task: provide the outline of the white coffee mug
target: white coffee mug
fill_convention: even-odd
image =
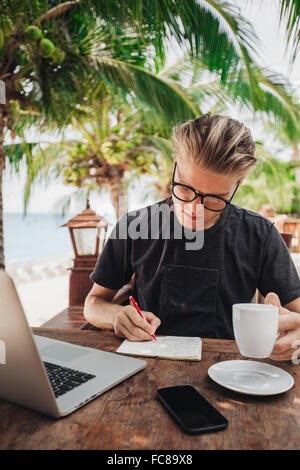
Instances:
[[[270,356],[276,340],[278,331],[278,324],[279,318],[278,307],[270,304],[241,303],[232,305],[233,321],[233,328],[236,342],[240,352],[243,356],[255,358],[266,358]]]

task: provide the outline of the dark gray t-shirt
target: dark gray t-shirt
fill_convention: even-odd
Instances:
[[[171,210],[170,234],[163,230],[164,224],[162,216],[160,230],[155,239],[149,238],[152,218],[164,205],[172,208],[172,197],[124,215],[114,227],[90,277],[95,283],[111,289],[118,289],[130,281],[133,273],[135,273],[134,297],[142,310],[153,312],[162,322],[156,333],[170,335],[197,336],[211,338],[234,339],[232,321],[232,305],[236,303],[251,302],[257,287],[264,297],[269,292],[277,293],[283,306],[300,296],[300,280],[287,247],[280,234],[272,222],[260,215],[232,204],[227,206],[215,225],[204,231],[204,243],[201,249],[187,249],[187,241],[191,241],[192,231],[184,231]],[[131,235],[141,229],[142,238]],[[182,238],[178,237],[178,226],[182,231]],[[130,226],[129,235],[124,233]],[[144,226],[148,226],[148,232],[145,232]]]

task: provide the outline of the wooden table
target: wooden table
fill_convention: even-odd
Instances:
[[[78,330],[87,329],[94,329],[86,320],[83,314],[83,306],[76,306],[68,307],[60,312],[42,325],[42,327],[47,328],[70,329],[80,329]]]
[[[0,449],[112,449],[116,450],[141,449],[159,450],[164,449],[190,450],[197,449],[300,449],[300,394],[300,367],[289,362],[276,363],[269,360],[264,361],[280,366],[292,374],[295,380],[295,386],[286,393],[271,397],[253,397],[233,392],[214,383],[207,375],[208,367],[219,361],[241,358],[233,341],[203,339],[203,359],[199,362],[173,361],[147,358],[148,367],[107,392],[67,417],[57,420],[0,400]],[[183,433],[165,411],[156,399],[157,388],[187,383],[193,386],[230,420],[226,430],[215,433],[192,436]],[[121,341],[112,332],[68,330],[33,328],[36,334],[109,351],[115,351]]]

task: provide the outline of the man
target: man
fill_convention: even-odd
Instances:
[[[129,212],[118,221],[104,248],[91,275],[94,284],[85,302],[84,315],[89,322],[97,327],[114,329],[117,336],[135,341],[152,340],[152,333],[161,334],[233,339],[232,314],[232,303],[251,302],[257,287],[268,303],[278,304],[280,311],[279,336],[272,354],[272,358],[282,360],[291,358],[295,341],[300,340],[300,281],[287,248],[278,231],[269,220],[253,212],[234,205],[231,201],[243,180],[256,166],[255,147],[249,130],[241,122],[222,116],[209,114],[174,127],[172,137],[174,156],[171,197],[135,212]],[[146,319],[145,321],[131,305],[121,306],[112,303],[112,299],[119,288],[130,281],[135,273],[134,295]],[[168,207],[175,217],[170,217],[170,232],[167,237],[149,236],[152,218],[164,208]],[[204,235],[204,243],[195,250],[187,241],[192,234]],[[139,225],[144,234],[138,238],[127,234]],[[128,229],[125,237],[119,235],[125,224]],[[178,237],[178,226],[184,230],[183,237]],[[159,231],[160,236],[166,223],[162,222]],[[148,232],[144,230],[148,222]]]

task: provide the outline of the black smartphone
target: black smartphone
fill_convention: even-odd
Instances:
[[[183,385],[185,386],[175,386],[162,388],[157,391],[157,396],[159,400],[165,407],[170,414],[182,428],[186,432],[190,434],[196,434],[216,431],[224,429],[228,426],[228,422],[226,418],[215,409],[196,389],[191,386]]]

